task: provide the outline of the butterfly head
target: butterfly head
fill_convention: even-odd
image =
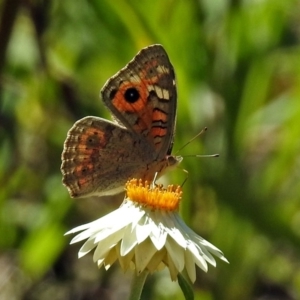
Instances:
[[[183,157],[181,156],[177,156],[170,155],[166,156],[166,161],[165,159],[166,164],[164,168],[161,171],[159,175],[159,177],[164,174],[166,173],[166,171],[174,170],[181,162],[183,159]]]
[[[168,164],[167,168],[169,169],[172,168],[172,169],[176,167],[177,167],[178,163],[179,165],[183,159],[183,157],[181,156],[175,156],[169,155],[168,157],[167,155],[167,160]]]

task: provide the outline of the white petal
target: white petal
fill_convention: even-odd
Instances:
[[[230,262],[225,258],[225,257],[221,251],[222,255],[222,256],[219,257],[220,259],[228,263]]]
[[[116,248],[117,252],[118,258],[121,268],[125,271],[129,268],[134,258],[135,253],[134,249],[128,253],[124,256],[121,256],[120,251],[120,249]]]
[[[177,270],[180,272],[183,270],[185,262],[184,259],[184,252],[185,250],[181,247],[170,237],[168,237],[166,243],[166,248],[168,253],[172,259],[173,263]]]
[[[216,247],[212,244],[205,240],[200,243],[205,246],[206,249],[214,255],[218,257],[222,260],[228,263],[228,261],[224,256],[223,252]],[[199,235],[198,238],[200,238]]]
[[[86,241],[80,249],[78,254],[78,258],[80,258],[88,253],[94,248],[96,247],[96,244],[94,242],[94,238],[92,239],[90,239]]]
[[[167,232],[165,227],[163,223],[162,222],[161,214],[158,214],[157,212],[150,215],[153,216],[153,222],[151,222],[151,232],[150,237],[153,243],[157,250],[161,250],[164,246],[166,242],[167,236]]]
[[[105,239],[101,240],[101,243],[98,243],[98,245],[94,253],[93,259],[96,261],[102,258],[103,254],[104,253],[105,253],[110,249],[113,247],[122,239],[124,230],[121,230],[111,235],[106,237]]]
[[[195,244],[198,249],[199,253],[203,256],[205,260],[215,267],[216,266],[216,262],[214,258],[208,251],[205,246],[199,245],[200,244]]]
[[[106,255],[109,253],[110,249],[111,248],[102,248],[100,244],[98,244],[96,249],[93,255],[93,260],[94,262],[105,259]]]
[[[173,261],[168,252],[167,251],[167,255],[166,259],[167,261],[166,263],[170,273],[171,279],[173,281],[175,281],[177,279],[178,271],[173,262]]]
[[[86,239],[89,238],[94,240],[95,238],[95,232],[92,232],[91,230],[87,230],[77,235],[71,240],[70,244],[73,244]],[[98,233],[101,230],[97,230]]]
[[[192,243],[190,243],[187,250],[189,253],[189,255],[192,255],[195,263],[203,270],[204,270],[206,273],[208,269],[206,261],[199,252],[196,246]]]
[[[113,247],[106,256],[104,262],[106,271],[107,270],[111,267],[111,266],[117,259],[118,257],[116,251],[115,247],[114,249]]]
[[[90,230],[91,233],[100,229],[98,228],[103,228],[110,227],[112,223],[113,220],[120,220],[122,215],[126,213],[124,212],[128,210],[127,209],[125,206],[124,209],[120,208],[114,211],[95,221],[79,226],[65,233],[65,235],[73,233],[80,231],[86,230]]]
[[[152,229],[152,227],[150,223],[149,225],[149,218],[146,214],[143,218],[142,217],[136,227],[136,235],[137,241],[139,244],[143,242],[149,236]],[[151,218],[150,221],[151,222]]]
[[[97,220],[80,226],[76,227],[69,231],[64,234],[66,235],[78,232],[78,231],[82,231],[87,229],[91,227],[93,227],[94,223],[95,225],[97,224],[101,224],[102,222],[102,218],[101,218]],[[101,225],[97,225],[98,228]]]
[[[162,249],[166,243],[167,236],[167,232],[163,230],[161,230],[159,235],[155,235],[151,234],[150,237],[151,240],[155,247],[158,251]]]
[[[214,255],[226,262],[228,262],[221,250],[220,250],[212,244],[207,241],[200,236],[198,235],[186,225],[182,219],[180,218],[178,214],[174,214],[175,219],[176,218],[182,229],[186,234],[185,235],[186,238],[192,240],[195,244],[199,245],[204,253],[207,254],[207,251],[211,252]],[[211,256],[210,252],[207,256],[208,258],[207,260],[213,265],[215,266],[215,259]]]
[[[162,231],[164,231],[163,218],[162,220],[161,214],[159,211],[156,211],[149,213],[149,221],[148,221],[151,226],[151,235],[159,239],[160,236]]]
[[[135,256],[136,268],[137,274],[141,273],[147,266],[151,259],[157,251],[150,239],[146,239],[143,243],[139,244],[135,247]]]
[[[104,258],[102,259],[97,261],[97,265],[99,269],[104,263]]]
[[[136,245],[137,243],[136,232],[135,228],[133,231],[132,226],[133,226],[132,224],[127,226],[124,232],[124,235],[121,242],[120,255],[123,256],[127,255]]]
[[[187,246],[186,239],[182,233],[182,231],[178,223],[176,218],[174,216],[178,214],[170,213],[164,218],[165,225],[167,229],[168,234],[182,247],[183,247],[185,250]]]
[[[123,231],[124,232],[126,227],[128,224],[127,219],[126,221],[115,224],[115,226],[112,226],[109,228],[104,229],[97,233],[95,239],[95,243],[98,243],[116,234],[119,234],[121,231],[123,235]]]
[[[135,219],[138,219],[145,213],[130,202],[127,202],[118,209],[99,219],[95,221],[77,227],[67,232],[65,235],[85,230],[87,230],[82,233],[76,237],[80,236],[77,241],[82,240],[89,237],[94,233],[102,230],[114,227],[120,228],[130,223]]]
[[[196,270],[194,260],[192,255],[188,250],[186,251],[185,252],[185,268],[190,279],[192,283],[194,283],[196,279]]]
[[[152,257],[150,262],[148,263],[147,268],[148,269],[150,273],[154,272],[154,271],[163,269],[165,266],[165,264],[163,262],[166,256],[167,256],[167,252],[165,248],[163,248],[163,249],[155,253],[153,257]]]

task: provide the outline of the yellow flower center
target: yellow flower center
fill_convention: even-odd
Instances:
[[[152,208],[153,209],[160,209],[170,211],[178,210],[180,201],[182,196],[182,190],[180,186],[169,185],[165,190],[162,185],[157,185],[152,187],[148,181],[143,181],[142,179],[136,180],[138,179],[132,179],[126,182],[126,189],[127,197],[132,201]]]

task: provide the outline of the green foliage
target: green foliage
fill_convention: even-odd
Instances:
[[[300,291],[299,253],[300,245],[300,188],[299,181],[300,125],[300,93],[299,0],[231,1],[124,1],[70,1],[7,1],[1,1],[0,57],[0,263],[11,275],[0,292],[0,298],[48,299],[46,291],[52,288],[58,292],[51,299],[93,299],[116,294],[126,287],[122,274],[98,271],[91,258],[77,260],[78,246],[68,246],[70,237],[63,237],[64,232],[73,227],[93,220],[103,215],[109,205],[116,206],[115,199],[93,199],[72,201],[61,183],[60,156],[67,131],[78,118],[93,115],[110,118],[99,98],[99,90],[107,79],[127,63],[141,48],[153,43],[163,44],[175,68],[178,88],[178,116],[174,152],[207,125],[209,131],[182,150],[179,155],[221,153],[218,159],[185,158],[181,167],[189,171],[181,208],[183,217],[192,228],[223,251],[231,265],[218,261],[216,269],[210,267],[207,274],[199,270],[194,289],[196,299],[257,299],[263,291],[280,289],[293,300]],[[170,183],[181,184],[187,175],[179,169],[168,175]],[[157,282],[153,276],[149,289],[154,299],[165,299],[156,289]],[[175,300],[183,295],[177,289],[175,294],[170,293]],[[117,275],[118,287],[113,286]]]

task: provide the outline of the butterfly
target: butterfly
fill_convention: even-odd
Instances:
[[[63,176],[63,183],[67,188],[72,198],[96,195],[100,196],[118,193],[124,190],[124,185],[128,179],[135,178],[151,181],[156,177],[160,176],[168,169],[178,165],[183,157],[171,155],[176,121],[177,95],[174,70],[166,52],[161,45],[155,44],[142,49],[128,64],[106,82],[101,91],[101,95],[104,103],[110,111],[114,121],[110,121],[99,117],[89,116],[77,121],[69,131],[64,144],[61,169]]]

